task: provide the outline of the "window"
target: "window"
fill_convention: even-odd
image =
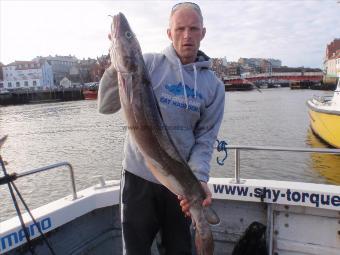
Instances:
[[[20,87],[20,82],[16,82],[16,87]]]
[[[12,86],[11,82],[8,82],[7,86],[8,84],[8,87],[12,87]]]
[[[37,85],[36,81],[33,81],[33,86],[36,86]]]
[[[28,86],[28,81],[25,81],[24,84],[27,88]]]

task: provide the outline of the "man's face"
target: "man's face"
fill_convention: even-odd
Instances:
[[[196,60],[197,52],[200,46],[200,42],[204,37],[206,31],[198,14],[195,10],[183,8],[176,11],[171,18],[171,27],[167,31],[168,37],[172,42],[178,56],[183,64],[193,63]]]

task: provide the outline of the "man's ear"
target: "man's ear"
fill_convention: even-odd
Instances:
[[[171,29],[169,28],[168,27],[167,32],[168,38],[172,41]]]
[[[202,30],[202,34],[201,41],[205,36],[206,32],[206,28],[204,26]]]

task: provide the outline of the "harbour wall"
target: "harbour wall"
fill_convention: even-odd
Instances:
[[[76,88],[72,88],[68,89],[53,90],[35,91],[29,91],[31,90],[23,91],[12,91],[8,93],[4,93],[0,94],[0,105],[16,105],[20,104],[39,103],[63,101],[79,100],[83,100],[84,98],[82,89]]]

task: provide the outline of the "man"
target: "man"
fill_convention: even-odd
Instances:
[[[167,34],[172,43],[162,54],[144,54],[145,65],[149,71],[155,95],[158,101],[163,120],[177,149],[188,162],[189,166],[200,181],[207,194],[207,198],[203,201],[203,205],[211,205],[211,194],[207,186],[207,182],[209,178],[210,164],[214,144],[223,117],[224,105],[224,87],[210,69],[211,63],[208,57],[199,50],[201,40],[204,38],[206,30],[203,26],[203,18],[199,6],[193,3],[186,2],[177,4],[172,9]],[[185,198],[178,198],[166,188],[160,184],[148,169],[140,152],[128,133],[124,148],[123,170],[121,189],[121,203],[123,242],[124,252],[129,255],[142,255],[150,254],[150,248],[157,232],[161,232],[162,246],[166,254],[171,255],[191,254],[190,218],[188,218],[190,205]],[[120,108],[117,84],[105,88],[101,83],[99,89],[98,106],[101,113],[114,113]],[[112,66],[103,75],[112,75]]]

